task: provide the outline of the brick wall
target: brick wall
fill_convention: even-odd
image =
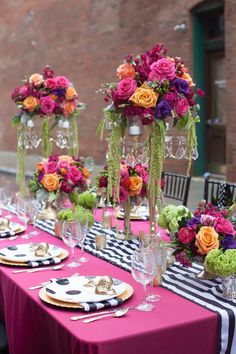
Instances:
[[[66,0],[2,0],[0,18],[0,44],[1,48],[0,67],[0,92],[1,96],[0,115],[3,127],[0,131],[0,150],[15,150],[15,131],[10,128],[10,118],[16,111],[16,107],[10,98],[10,93],[25,75],[40,71],[46,64],[50,64],[59,74],[68,76],[79,91],[80,100],[87,103],[87,109],[81,113],[79,124],[80,150],[81,154],[93,155],[99,163],[104,163],[106,146],[105,142],[101,143],[95,133],[96,128],[102,116],[102,110],[104,106],[102,95],[95,93],[101,83],[108,82],[116,79],[115,74],[116,68],[127,53],[137,53],[145,50],[157,43],[163,43],[169,48],[169,54],[181,56],[185,59],[185,65],[192,69],[192,37],[190,8],[199,2],[199,0],[114,0]],[[229,32],[234,30],[227,39],[226,44],[232,55],[227,61],[231,68],[228,72],[228,78],[232,94],[228,95],[231,125],[228,132],[229,136],[236,129],[233,113],[235,105],[230,100],[233,95],[233,74],[235,76],[232,63],[234,48],[230,48],[230,43],[236,35],[233,17],[235,17],[235,0],[226,0],[227,16]],[[182,172],[186,171],[186,161],[172,161],[167,161],[167,169]],[[173,31],[173,26],[184,21],[188,27],[187,31],[183,33]],[[229,157],[229,176],[233,177],[232,173],[235,166],[234,157]],[[235,144],[234,139],[229,137],[228,152],[235,153]]]

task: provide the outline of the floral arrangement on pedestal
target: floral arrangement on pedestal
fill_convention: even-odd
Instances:
[[[127,238],[129,238],[131,234],[130,223],[130,215],[132,207],[140,205],[145,197],[147,196],[148,170],[146,166],[139,164],[133,166],[127,166],[122,160],[121,162],[119,174],[120,173],[119,183],[120,181],[119,190],[119,199],[120,203],[124,210],[124,232]],[[107,166],[104,170],[100,171],[96,179],[97,190],[97,194],[100,195],[105,192],[106,196],[108,194],[108,190],[109,176],[108,169]],[[113,200],[111,197],[111,201]]]
[[[228,218],[230,215],[228,209],[221,210],[209,203],[202,202],[193,214],[185,207],[166,206],[163,210],[158,219],[158,223],[160,227],[166,228],[172,232],[173,238],[173,245],[175,249],[174,253],[176,260],[186,267],[191,266],[192,261],[200,261],[202,264],[207,254],[213,250],[222,250],[230,248],[236,248],[236,230],[234,226]]]
[[[197,112],[199,107],[196,101],[197,96],[204,97],[204,92],[200,89],[195,90],[193,81],[181,58],[170,58],[167,54],[167,50],[159,43],[149,51],[135,57],[131,55],[126,56],[123,63],[117,69],[118,82],[104,85],[103,90],[106,102],[112,101],[104,110],[105,116],[99,127],[102,136],[106,126],[110,131],[108,142],[108,197],[112,197],[119,203],[120,176],[119,172],[122,153],[122,142],[126,131],[133,137],[142,135],[144,126],[147,126],[147,154],[149,169],[148,191],[149,197],[149,207],[152,216],[161,193],[161,186],[155,182],[161,179],[165,148],[166,123],[172,120],[177,129],[187,129],[188,159],[191,161],[192,152],[197,146],[195,123],[199,121]]]
[[[56,76],[54,70],[48,66],[44,69],[42,74],[36,73],[24,79],[22,87],[16,87],[11,96],[19,109],[19,113],[13,117],[12,122],[13,126],[18,128],[18,144],[17,148],[18,158],[18,163],[17,180],[23,189],[24,173],[24,168],[25,150],[37,148],[41,141],[42,145],[42,155],[47,158],[52,152],[52,140],[51,133],[54,127],[58,125],[56,144],[61,148],[68,147],[70,156],[78,156],[78,142],[77,119],[81,109],[86,107],[78,101],[78,94],[70,81],[64,76]],[[39,137],[34,129],[36,121],[42,123],[42,129],[41,134]]]
[[[72,203],[78,199],[77,194],[82,191],[85,191],[88,187],[90,174],[86,167],[84,167],[83,160],[74,158],[67,155],[56,156],[58,155],[52,155],[37,164],[36,171],[33,177],[29,182],[29,188],[32,193],[34,193],[39,201],[46,201],[50,204],[58,198],[69,197]]]

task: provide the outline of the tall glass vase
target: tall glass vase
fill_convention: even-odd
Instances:
[[[122,231],[121,237],[124,239],[128,240],[133,238],[134,237],[131,230],[131,224],[130,217],[132,206],[130,199],[129,197],[125,202],[122,203],[123,210],[124,216],[123,233]]]

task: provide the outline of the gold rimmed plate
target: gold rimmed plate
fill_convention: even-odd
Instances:
[[[66,308],[79,309],[83,310],[84,309],[82,305],[78,303],[65,302],[61,301],[55,299],[50,297],[46,292],[46,285],[44,288],[40,289],[39,294],[40,299],[46,303],[59,307]],[[125,301],[129,299],[132,295],[134,291],[133,287],[130,285],[126,283],[126,288],[124,292],[117,297],[119,299],[123,301]]]

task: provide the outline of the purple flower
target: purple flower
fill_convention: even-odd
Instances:
[[[51,155],[48,157],[48,161],[53,161],[57,162],[58,160],[58,155],[54,154],[56,155]]]
[[[43,71],[43,76],[45,79],[49,78],[53,78],[55,74],[53,69],[50,68],[50,66],[46,66]]]
[[[70,181],[66,182],[68,181],[63,181],[61,184],[60,190],[63,192],[67,193],[71,193],[74,187],[74,184]]]
[[[142,83],[146,81],[148,78],[150,71],[150,64],[148,62],[148,58],[146,54],[142,54],[140,59],[137,59],[135,60],[136,68],[135,68],[139,75],[139,78]]]
[[[193,217],[189,220],[188,221],[186,225],[188,227],[194,227],[194,225],[196,225],[200,224],[200,217],[196,216]]]
[[[63,88],[58,88],[54,90],[53,89],[52,93],[57,96],[61,96],[65,96],[65,89]],[[64,97],[62,98],[64,101]]]
[[[235,235],[229,234],[227,234],[221,241],[221,245],[225,250],[230,249],[236,249],[236,240],[234,236]]]
[[[160,119],[164,118],[170,115],[171,111],[171,108],[167,101],[163,100],[156,105],[155,114],[155,118]]]
[[[52,113],[55,105],[54,99],[53,101],[49,96],[45,96],[47,97],[42,97],[40,100],[41,109],[43,113],[47,115],[48,114]]]
[[[184,95],[188,95],[190,90],[187,82],[188,81],[178,78],[174,80],[171,85],[176,88],[178,92]]]
[[[184,251],[180,251],[182,252],[179,252],[175,255],[176,261],[181,263],[184,267],[188,267],[192,265],[187,256],[185,252]]]

